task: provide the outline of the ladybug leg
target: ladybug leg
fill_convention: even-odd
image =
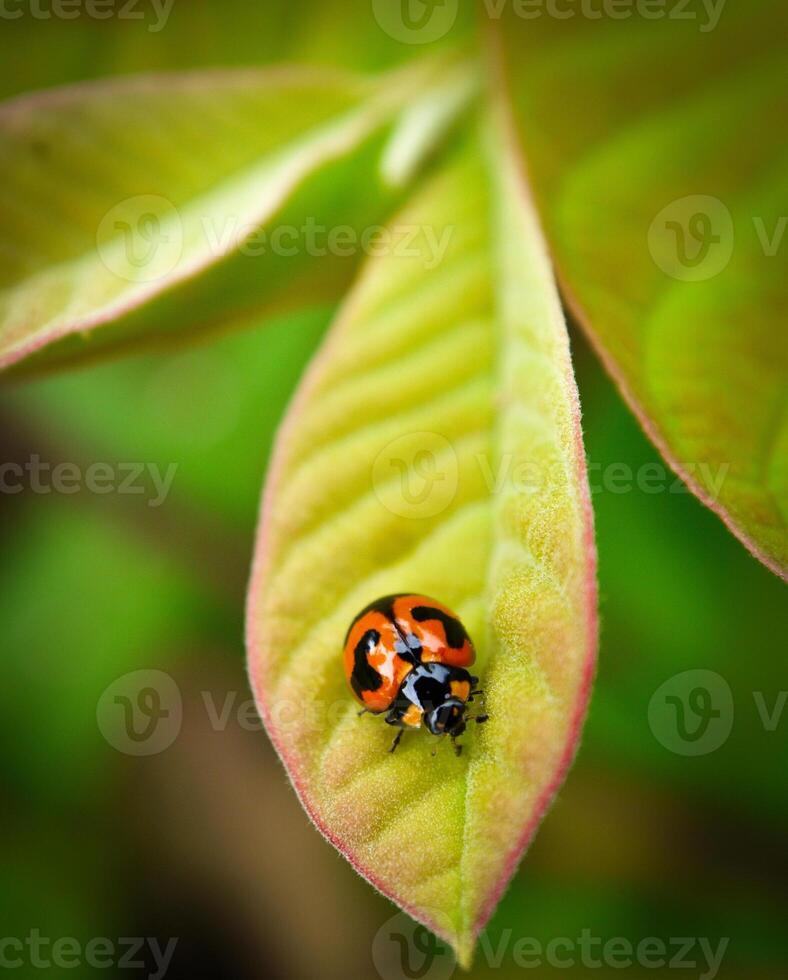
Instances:
[[[369,713],[369,709],[365,708],[363,708],[357,712],[357,717],[362,717],[365,713]]]
[[[476,716],[471,720],[474,720],[477,724],[481,724],[485,722],[489,719],[489,715],[485,714],[480,715]]]
[[[392,742],[391,746],[388,751],[392,754],[396,749],[402,737],[404,731],[405,730],[401,728],[397,733],[395,737]]]
[[[455,756],[459,757],[462,752],[462,745],[458,744],[454,735],[451,736],[452,746],[454,750]]]
[[[474,689],[476,690],[471,690],[470,694],[468,698],[468,702],[472,702],[475,696],[483,696],[485,692],[483,689]]]

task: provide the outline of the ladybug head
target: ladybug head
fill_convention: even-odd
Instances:
[[[466,704],[458,698],[446,698],[448,699],[424,715],[424,722],[428,730],[435,735],[450,735],[457,738],[465,729],[465,716]]]

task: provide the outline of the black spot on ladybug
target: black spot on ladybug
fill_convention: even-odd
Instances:
[[[393,621],[393,601],[401,596],[397,594],[382,597],[370,603],[366,606],[356,615],[348,628],[345,638],[346,643],[352,629],[356,622],[357,622],[370,612],[378,612],[384,615],[388,619]]]
[[[377,630],[371,629],[365,632],[356,645],[354,651],[354,665],[351,677],[351,684],[355,693],[360,697],[364,691],[375,691],[383,684],[383,677],[370,665],[367,656],[380,642],[380,634]]]
[[[419,639],[412,633],[403,635],[399,627],[395,622],[395,626],[400,638],[394,643],[395,650],[400,658],[414,665],[421,662],[422,645]]]
[[[436,620],[440,622],[443,627],[447,643],[451,648],[460,649],[468,638],[465,629],[457,619],[434,607],[420,606],[412,608],[411,614],[414,620],[421,623]]]

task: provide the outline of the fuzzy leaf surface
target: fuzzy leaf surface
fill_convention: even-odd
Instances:
[[[83,359],[108,346],[202,329],[224,319],[338,299],[352,276],[364,229],[391,205],[392,189],[385,187],[377,168],[387,125],[427,77],[419,68],[377,81],[324,69],[283,68],[176,73],[82,84],[21,97],[0,107],[0,368],[34,355],[49,360]],[[331,244],[337,228],[349,229],[355,243]]]
[[[595,556],[577,398],[562,313],[544,247],[516,162],[499,136],[483,154],[477,145],[459,152],[413,199],[397,223],[421,229],[407,249],[370,260],[297,395],[279,436],[265,497],[248,610],[248,652],[252,681],[263,718],[303,804],[320,830],[370,882],[453,945],[462,963],[469,963],[476,937],[489,917],[573,756],[588,694],[596,650]],[[458,612],[475,642],[489,722],[468,728],[461,757],[424,730],[406,734],[396,754],[387,754],[393,731],[378,717],[359,717],[342,672],[343,635],[355,614],[377,596],[405,590],[433,596]],[[449,243],[436,264],[434,240]]]

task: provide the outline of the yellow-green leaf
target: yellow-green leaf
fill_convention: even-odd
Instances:
[[[24,96],[0,107],[0,367],[8,366],[54,344],[58,348],[45,356],[67,359],[141,337],[198,329],[226,318],[297,301],[336,299],[364,248],[363,232],[393,199],[377,168],[387,126],[415,92],[422,92],[437,69],[432,63],[373,80],[326,70],[291,69],[235,70],[150,76],[83,85]]]
[[[788,362],[786,247],[785,63],[788,10],[779,0],[758,0],[743,4],[668,4],[649,19],[631,11],[628,19],[523,20],[511,12],[500,32],[523,144],[549,239],[571,302],[625,396],[660,451],[690,487],[768,567],[784,577],[788,571],[788,420],[785,411]]]
[[[590,686],[596,647],[594,546],[577,399],[563,317],[538,226],[515,161],[497,134],[488,153],[467,147],[417,195],[395,224],[420,230],[404,256],[402,239],[367,265],[294,401],[279,437],[265,497],[248,613],[248,647],[251,678],[263,718],[304,806],[322,833],[381,891],[453,944],[462,963],[468,963],[475,943],[573,756]],[[387,754],[392,732],[378,716],[359,717],[343,676],[342,647],[346,629],[356,612],[379,595],[406,591],[426,593],[456,609],[475,641],[489,721],[466,732],[461,757],[425,731],[407,733],[395,755]],[[437,263],[435,240],[448,243]]]

